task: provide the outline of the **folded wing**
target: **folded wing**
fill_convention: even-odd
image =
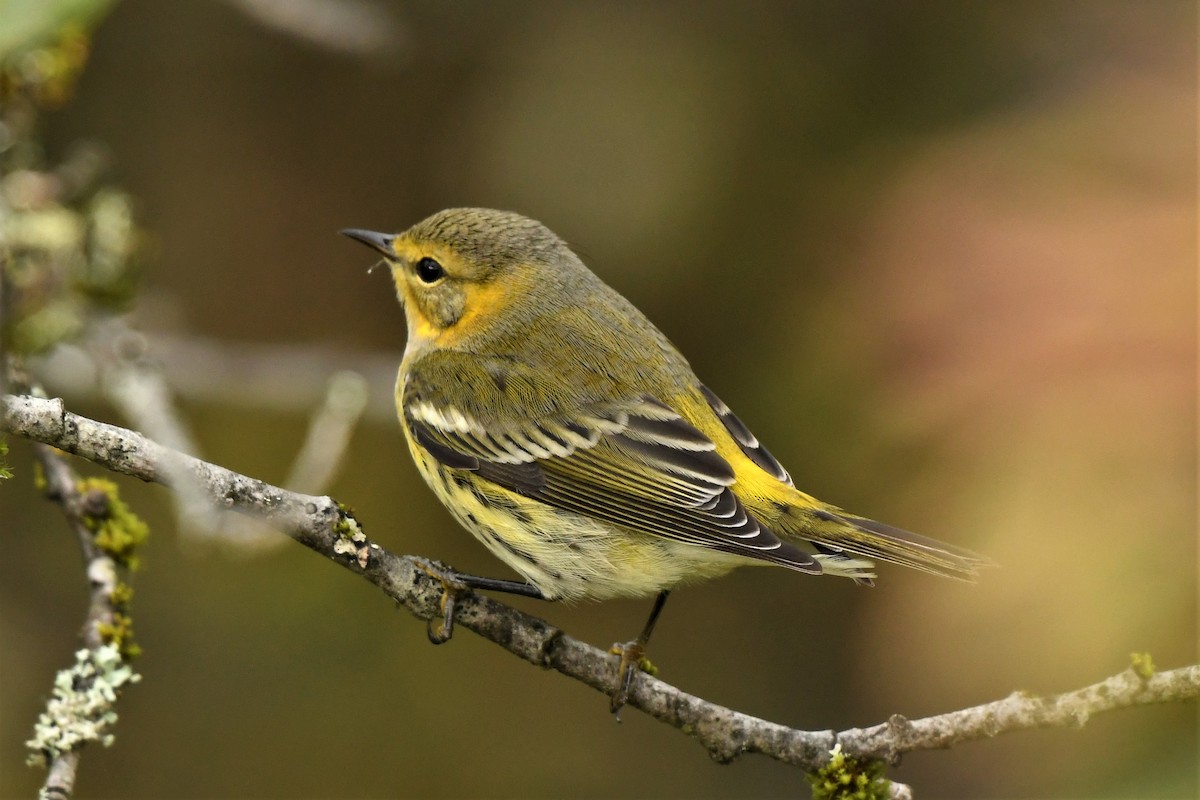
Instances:
[[[730,487],[736,482],[732,466],[718,454],[714,443],[667,405],[650,396],[587,405],[577,410],[539,419],[483,422],[466,410],[426,397],[405,399],[405,420],[415,440],[446,468],[473,472],[481,478],[541,502],[637,531],[745,557],[762,560],[813,574],[822,572],[819,560],[795,545],[781,539],[751,514]]]

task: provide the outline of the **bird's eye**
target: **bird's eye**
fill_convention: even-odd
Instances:
[[[445,275],[445,271],[441,264],[436,260],[430,257],[423,257],[415,264],[415,270],[419,278],[426,283],[433,283]]]

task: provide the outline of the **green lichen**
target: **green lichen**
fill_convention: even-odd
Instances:
[[[134,640],[133,624],[132,619],[128,614],[118,612],[114,614],[111,623],[100,623],[97,627],[101,639],[108,645],[115,646],[124,660],[131,661],[139,656],[142,651],[140,646]]]
[[[148,526],[120,499],[117,485],[112,481],[101,478],[88,478],[79,481],[76,488],[82,497],[84,507],[83,522],[93,532],[95,544],[118,564],[132,570],[139,566],[136,550],[148,536]]]
[[[134,641],[133,622],[129,612],[134,590],[127,583],[118,582],[109,594],[108,599],[114,614],[112,623],[101,623],[98,627],[98,632],[104,642],[116,646],[124,659],[130,661],[138,657],[142,651],[141,647]]]
[[[34,737],[25,743],[33,752],[26,762],[33,766],[46,766],[60,756],[90,741],[97,741],[107,747],[114,741],[113,727],[118,719],[112,705],[123,686],[140,681],[140,676],[133,672],[114,645],[106,645],[94,650],[83,649],[77,652],[75,666],[57,673],[51,699],[35,725]]]
[[[141,647],[134,641],[133,622],[129,612],[134,590],[126,583],[119,581],[108,595],[109,604],[113,611],[112,623],[101,623],[98,627],[98,632],[104,642],[116,646],[124,659],[130,662],[142,653]]]
[[[1143,680],[1148,680],[1155,675],[1156,669],[1149,652],[1134,652],[1130,654],[1131,662],[1131,667],[1135,673]]]
[[[351,509],[343,504],[337,503],[339,518],[334,524],[333,528],[338,538],[333,542],[332,549],[335,554],[356,560],[361,568],[365,569],[369,563],[368,539],[355,517]]]
[[[814,772],[808,774],[807,779],[811,785],[813,800],[885,800],[889,794],[890,783],[884,776],[884,764],[878,761],[867,761],[845,755],[838,743],[830,753],[830,759],[827,764]]]
[[[133,588],[124,582],[118,582],[109,595],[109,603],[116,611],[127,611],[132,600],[133,594]]]
[[[334,525],[334,530],[341,538],[348,538],[360,543],[367,539],[351,508],[339,502],[337,508],[339,515],[339,519]]]
[[[93,532],[96,545],[116,563],[128,569],[136,569],[139,562],[135,551],[148,535],[147,525],[132,512],[120,498],[116,484],[106,479],[88,478],[79,481],[76,487],[81,497],[83,523]],[[132,660],[141,654],[141,648],[134,640],[133,621],[128,611],[134,591],[127,583],[117,581],[107,598],[113,612],[110,619],[97,625],[97,632],[104,643],[115,647],[124,660]]]

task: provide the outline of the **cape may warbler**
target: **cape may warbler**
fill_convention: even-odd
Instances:
[[[528,583],[439,573],[447,590],[440,639],[449,638],[453,587],[493,588],[551,600],[657,595],[654,611],[639,639],[623,646],[612,706],[619,709],[667,592],[679,585],[721,575],[738,566],[770,564],[804,573],[836,575],[870,586],[874,558],[949,577],[970,579],[986,561],[975,554],[843,511],[799,491],[781,464],[694,373],[683,356],[643,314],[589,270],[563,241],[540,223],[513,213],[483,209],[448,209],[394,235],[353,229],[342,232],[382,253],[391,270],[407,318],[408,340],[397,383],[397,406],[410,451],[424,479],[459,522]]]

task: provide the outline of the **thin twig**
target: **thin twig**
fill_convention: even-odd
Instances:
[[[124,318],[115,318],[94,326],[86,350],[80,350],[77,357],[90,360],[89,369],[73,369],[73,374],[94,375],[91,381],[133,427],[168,448],[199,457],[202,450],[174,400],[175,390],[167,380],[156,348],[157,342],[128,327]],[[366,405],[368,394],[365,378],[354,372],[342,369],[329,378],[317,411],[313,414],[304,443],[297,454],[287,479],[282,484],[286,489],[306,493],[321,492],[335,478],[354,431]],[[214,507],[206,493],[190,481],[185,470],[171,476],[177,531],[204,541],[218,541],[244,552],[260,553],[282,545],[287,541],[264,523]]]
[[[47,496],[61,507],[81,549],[90,590],[88,611],[80,634],[86,649],[95,653],[107,645],[103,631],[115,628],[119,611],[115,604],[118,582],[118,570],[115,561],[97,545],[93,532],[84,521],[89,514],[89,503],[95,504],[98,500],[80,492],[78,475],[51,445],[37,443],[35,450],[45,478]],[[76,739],[69,749],[60,750],[48,746],[39,758],[49,758],[47,774],[40,797],[66,800],[73,795],[83,745],[93,736],[83,736]],[[73,686],[71,691],[82,691],[84,686]],[[95,515],[100,509],[91,509],[90,514]],[[106,502],[102,496],[98,501]],[[106,707],[112,704],[104,701]]]
[[[96,649],[105,644],[100,632],[102,626],[112,626],[116,612],[109,601],[117,584],[117,571],[114,561],[97,546],[93,533],[85,523],[85,497],[78,491],[79,476],[49,444],[41,443],[34,447],[45,478],[47,496],[61,507],[78,542],[84,559],[90,587],[89,608],[81,634],[84,644],[90,649]]]
[[[393,10],[381,3],[364,0],[226,0],[229,4],[271,30],[284,33],[316,45],[326,50],[364,57],[393,60],[404,56],[408,49],[410,35],[407,28]]]
[[[138,334],[123,323],[91,331],[87,351],[76,345],[65,344],[30,360],[29,368],[48,389],[63,396],[87,400],[101,394],[95,355],[99,349],[125,347],[130,336],[140,337],[144,351],[139,358],[152,362],[174,395],[194,403],[216,403],[228,407],[306,413],[324,401],[328,391],[328,375],[348,369],[364,377],[369,387],[363,417],[377,421],[395,422],[394,388],[401,352],[351,351],[320,344],[266,343],[222,340],[194,335],[175,335],[165,332]]]
[[[73,749],[55,758],[48,769],[47,776],[39,795],[39,800],[69,800],[73,795],[81,754],[80,749]]]
[[[1191,700],[1200,696],[1200,664],[1185,667],[1143,675],[1132,667],[1089,686],[1056,695],[1040,696],[1018,691],[1001,700],[918,720],[911,720],[895,715],[885,723],[866,729],[851,729],[837,734],[845,751],[893,762],[908,751],[947,748],[956,744],[993,737],[1001,733],[1038,728],[1081,728],[1096,714],[1133,706]]]
[[[1144,676],[1128,670],[1090,687],[1045,699],[1019,693],[993,703],[911,722],[898,716],[871,728],[842,731],[801,731],[734,711],[694,696],[649,675],[640,675],[632,687],[628,704],[695,737],[718,761],[729,761],[746,752],[756,752],[811,771],[822,765],[837,742],[848,755],[893,761],[905,752],[935,748],[1033,727],[1077,727],[1096,713],[1130,706],[1195,699],[1200,693],[1200,664]],[[419,559],[394,555],[368,540],[355,519],[331,498],[296,494],[167,449],[137,433],[66,412],[60,400],[5,396],[0,429],[66,450],[110,469],[146,480],[170,484],[168,460],[186,470],[218,505],[264,518],[299,542],[368,580],[420,619],[429,620],[437,611],[442,588],[418,566]],[[544,621],[486,597],[466,593],[455,606],[455,621],[528,662],[560,672],[607,694],[614,680],[615,656],[573,638]]]
[[[307,493],[322,492],[333,480],[337,474],[357,424],[366,405],[368,390],[365,379],[354,371],[342,370],[331,376],[322,404],[312,415],[305,439],[295,458],[284,485],[287,489]]]
[[[138,354],[143,351],[142,337],[121,326],[122,336],[108,336],[94,349],[107,351],[95,358],[103,394],[129,422],[145,432],[147,436],[174,450],[189,454],[200,453],[199,447],[189,426],[178,412],[169,387],[157,370],[143,364]],[[220,528],[221,512],[214,508],[209,497],[198,487],[191,485],[185,471],[172,475],[173,503],[177,530],[181,533],[199,531],[205,535]],[[173,461],[163,465],[173,470]]]

